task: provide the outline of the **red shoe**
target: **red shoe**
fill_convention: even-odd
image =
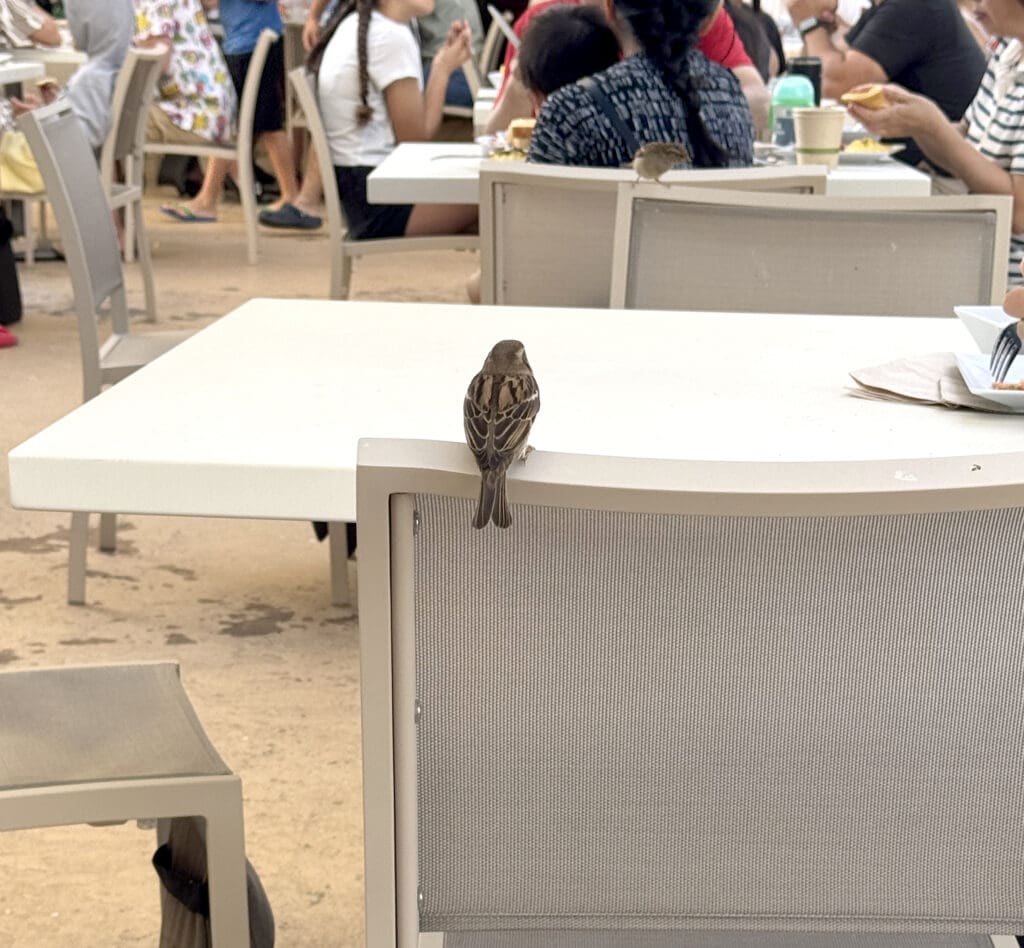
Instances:
[[[12,347],[18,345],[18,338],[4,326],[0,324],[0,348]]]

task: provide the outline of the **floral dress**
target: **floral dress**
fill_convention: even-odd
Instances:
[[[141,40],[157,36],[169,38],[174,46],[168,70],[160,79],[158,104],[174,125],[217,144],[233,138],[237,107],[237,97],[222,54],[209,29],[200,0],[134,0],[137,38]]]

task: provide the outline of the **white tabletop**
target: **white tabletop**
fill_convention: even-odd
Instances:
[[[445,203],[470,204],[479,202],[479,169],[484,157],[482,148],[475,143],[408,142],[399,144],[369,176],[367,182],[368,200],[373,203]],[[843,196],[922,197],[931,193],[931,179],[921,172],[893,160],[887,160],[867,165],[842,165],[828,172],[826,194]]]
[[[980,456],[1021,451],[1024,417],[863,400],[847,394],[849,370],[930,351],[978,351],[957,319],[721,314],[470,306],[414,303],[252,300],[11,451],[9,460],[11,503],[24,508],[348,521],[355,517],[355,474],[358,438],[401,437],[462,442],[462,401],[467,384],[495,340],[511,337],[523,339],[541,387],[543,406],[531,439],[537,449],[621,457],[763,461],[825,461]]]
[[[71,46],[60,46],[54,47],[32,46],[5,49],[3,52],[11,55],[13,61],[25,61],[77,67],[85,62],[88,57],[86,53]]]
[[[41,62],[11,59],[0,63],[0,86],[41,78],[46,72]]]

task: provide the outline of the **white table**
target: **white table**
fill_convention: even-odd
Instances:
[[[914,458],[961,457],[983,465],[985,456],[1021,452],[1024,417],[863,400],[847,394],[848,370],[931,351],[977,350],[957,319],[755,315],[466,306],[414,303],[252,300],[9,452],[10,500],[18,509],[352,521],[356,513],[355,471],[359,438],[402,437],[462,442],[462,402],[466,387],[494,341],[510,337],[523,339],[542,391],[543,406],[530,441],[539,449],[621,457],[754,461],[900,459],[899,470],[912,472]]]
[[[496,103],[498,88],[493,86],[481,86],[474,100],[473,113],[473,127],[475,136],[480,136],[485,133],[486,127]]]
[[[479,202],[479,169],[484,158],[482,148],[475,143],[409,142],[399,144],[368,177],[367,190],[369,202],[389,204],[442,203],[471,204]],[[868,165],[842,165],[829,171],[826,194],[846,196],[921,197],[931,193],[931,179],[921,172],[892,160]]]
[[[0,86],[22,82],[42,78],[45,73],[44,67],[41,62],[17,59],[11,59],[0,64]]]
[[[3,51],[10,54],[13,62],[21,62],[42,64],[43,71],[31,78],[38,78],[45,74],[53,77],[63,85],[71,76],[88,58],[85,53],[69,45],[54,47],[44,47],[38,46],[8,49]]]

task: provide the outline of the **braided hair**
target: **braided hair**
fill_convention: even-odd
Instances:
[[[701,25],[717,9],[717,0],[614,0],[616,10],[646,54],[659,70],[669,87],[677,91],[685,106],[687,132],[690,142],[694,165],[698,167],[725,167],[728,163],[727,153],[709,132],[700,113],[699,80],[690,73],[689,53],[696,46]]]
[[[326,49],[343,20],[353,12],[358,14],[357,39],[357,48],[359,75],[359,87],[361,104],[356,111],[356,119],[358,126],[362,127],[371,119],[373,112],[368,103],[369,78],[368,69],[368,34],[371,15],[375,5],[375,0],[344,0],[325,26],[317,42],[308,54],[306,64],[308,70],[314,77],[318,75]]]

